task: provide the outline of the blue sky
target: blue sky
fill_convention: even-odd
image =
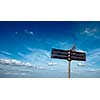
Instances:
[[[19,63],[23,64],[24,65],[30,65],[37,66],[49,69],[52,69],[57,71],[62,70],[62,71],[67,70],[67,61],[63,60],[55,59],[51,59],[51,48],[66,49],[64,50],[69,49],[74,45],[72,44],[76,44],[77,50],[80,51],[86,52],[87,56],[87,60],[86,62],[72,61],[72,69],[74,72],[86,70],[87,71],[88,70],[92,72],[96,71],[100,71],[100,46],[100,22],[91,22],[71,21],[63,21],[65,22],[59,21],[53,21],[55,22],[49,21],[44,22],[42,21],[24,21],[19,22],[17,21],[11,21],[13,22],[7,21],[1,21],[0,24],[0,59],[3,59],[4,62],[6,62],[6,60],[11,61],[16,64]]]

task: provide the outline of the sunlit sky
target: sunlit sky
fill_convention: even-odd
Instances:
[[[73,22],[67,21],[62,22],[58,21],[50,22],[49,21],[43,22],[44,21],[39,22],[35,21],[27,22],[29,21],[23,22],[25,21],[17,22],[9,22],[11,21],[5,22],[7,21],[3,22],[4,21],[0,22],[0,59],[1,59],[6,63],[8,59],[8,62],[15,63],[17,66],[17,63],[28,65],[37,66],[49,69],[62,70],[67,70],[67,61],[63,60],[55,59],[51,59],[51,49],[53,48],[62,49],[66,50],[72,48],[73,44],[76,44],[76,47],[77,51],[81,51],[86,52],[87,56],[87,60],[86,62],[76,61],[72,61],[72,67],[71,67],[73,71],[76,70],[82,71],[83,69],[85,70],[89,69],[91,71],[100,71],[100,46],[100,22],[80,22],[82,21],[77,22],[71,21]]]

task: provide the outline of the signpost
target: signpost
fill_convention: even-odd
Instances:
[[[68,60],[68,78],[70,78],[70,71],[71,61],[73,60],[82,61],[86,61],[86,53],[80,52],[75,51],[76,46],[75,45],[71,48],[73,49],[68,50],[64,50],[56,49],[53,48],[51,54],[51,58],[61,59],[66,60]]]

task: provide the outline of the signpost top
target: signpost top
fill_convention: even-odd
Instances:
[[[71,60],[85,61],[86,61],[86,53],[82,52],[73,51],[72,49],[70,50],[63,50],[52,48],[51,57],[52,58],[62,59],[70,61]]]

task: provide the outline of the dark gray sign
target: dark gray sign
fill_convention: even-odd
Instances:
[[[51,58],[54,58],[63,59],[67,60],[68,58],[68,51],[70,50],[61,50],[52,48],[54,49],[52,49]]]
[[[68,61],[73,60],[86,61],[86,53],[73,51],[71,50],[66,50],[54,49],[55,48],[52,49],[51,58],[55,58],[59,59],[70,60]]]
[[[71,51],[71,60],[77,60],[82,61],[86,61],[86,53],[81,52]]]

